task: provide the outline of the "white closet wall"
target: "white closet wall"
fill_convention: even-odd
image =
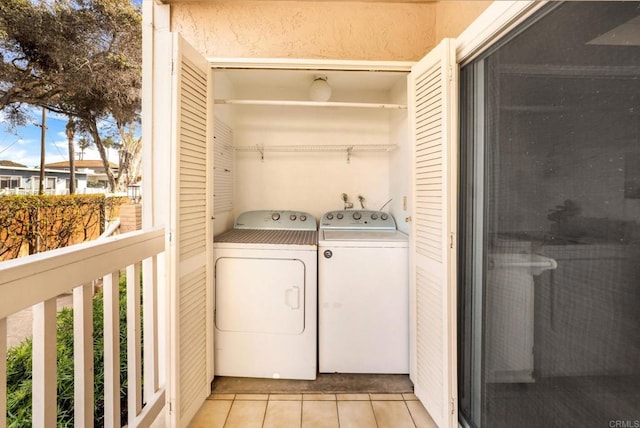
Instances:
[[[405,215],[402,211],[402,194],[409,195],[405,188],[409,183],[408,172],[390,174],[391,167],[406,169],[408,158],[402,155],[394,157],[394,163],[389,161],[398,149],[387,152],[352,152],[348,160],[347,151],[339,152],[270,152],[266,149],[263,160],[260,152],[236,151],[235,156],[235,184],[234,207],[235,215],[247,210],[266,209],[286,209],[307,211],[318,217],[326,211],[344,208],[340,194],[347,193],[355,208],[360,208],[357,195],[364,196],[366,209],[378,209],[391,198],[391,188],[399,196],[393,196],[397,207],[394,213],[403,227]],[[231,105],[217,104],[215,110],[232,119],[235,146],[282,146],[373,145],[406,144],[406,110],[331,107]],[[289,87],[259,84],[261,71],[254,71],[257,83],[238,85],[233,83],[233,77],[223,80],[233,85],[225,89],[237,99],[291,100],[308,100],[307,87]],[[391,102],[391,91],[387,83],[386,87],[351,90],[347,88],[334,88],[331,101],[386,103]],[[398,99],[404,102],[406,84],[403,76],[398,76],[395,92]],[[223,97],[216,87],[216,99]],[[215,75],[228,73],[223,71]]]
[[[411,215],[411,169],[407,166],[411,164],[412,158],[408,137],[408,127],[407,110],[390,111],[389,138],[389,143],[397,145],[397,149],[389,153],[389,168],[390,172],[389,183],[389,197],[393,201],[386,207],[396,220],[398,229],[409,234],[410,224],[404,220]],[[402,79],[390,90],[390,103],[407,104],[407,89],[406,80]]]
[[[226,75],[222,73],[214,73],[214,83],[215,93],[217,97],[232,98],[235,96],[232,83]],[[224,212],[219,212],[214,205],[215,215],[214,230],[214,235],[219,234],[233,227],[235,216],[235,210]],[[221,121],[233,130],[234,126],[234,116],[231,108],[224,106],[214,106],[214,115],[217,121]],[[235,182],[235,168],[232,178]],[[214,204],[216,203],[216,198],[214,198]],[[230,155],[234,155],[233,150]],[[214,152],[214,162],[216,161]],[[217,132],[214,128],[214,134]]]

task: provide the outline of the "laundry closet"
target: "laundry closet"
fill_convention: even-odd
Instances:
[[[154,135],[167,135],[168,148],[153,150],[159,165],[166,165],[153,183],[157,192],[170,188],[168,211],[171,230],[171,286],[178,305],[172,314],[173,325],[200,325],[196,331],[204,339],[196,343],[180,335],[175,335],[175,369],[197,366],[201,377],[189,387],[190,393],[204,398],[214,376],[215,353],[227,345],[225,340],[216,341],[218,288],[215,252],[221,243],[214,238],[233,229],[240,214],[257,210],[271,210],[271,215],[259,217],[267,222],[285,218],[296,223],[335,212],[335,219],[350,218],[369,227],[394,216],[393,228],[410,236],[404,243],[386,241],[382,246],[408,252],[408,306],[408,345],[394,345],[379,334],[373,338],[391,350],[408,348],[409,372],[415,393],[438,424],[451,419],[454,393],[455,342],[455,288],[448,283],[453,276],[455,196],[457,165],[455,146],[457,131],[457,73],[454,44],[447,38],[417,63],[277,60],[262,62],[205,58],[176,33],[162,41],[172,46],[173,58],[164,70],[172,69],[172,93],[159,84],[156,105],[172,107],[155,121]],[[368,267],[400,266],[404,263],[362,256],[355,262],[361,271],[379,280]],[[329,101],[309,99],[309,88],[319,75],[332,88]],[[286,304],[295,309],[302,300],[302,286],[295,284],[284,290]],[[322,260],[338,260],[338,247],[329,248],[329,236],[324,233]],[[364,278],[355,270],[348,270],[338,278]],[[390,294],[368,290],[360,295],[383,297]],[[305,281],[315,277],[315,272],[304,272]],[[318,292],[320,309],[327,303]],[[318,274],[318,289],[322,291],[322,274]],[[323,318],[318,316],[318,332],[322,330]],[[240,338],[234,324],[228,331]],[[185,416],[196,410],[195,404],[184,412]],[[304,309],[317,307],[305,301]],[[312,287],[304,296],[314,296]]]
[[[307,211],[318,218],[325,212],[350,206],[355,209],[386,210],[396,218],[399,230],[408,232],[409,200],[411,172],[407,133],[407,67],[403,65],[396,71],[376,71],[245,69],[217,68],[213,74],[216,151],[215,192],[214,202],[216,215],[215,235],[231,228],[235,216],[245,211],[268,209]],[[328,101],[313,101],[310,95],[310,87],[316,79],[326,80],[331,96]],[[343,194],[347,194],[348,202],[343,202]]]

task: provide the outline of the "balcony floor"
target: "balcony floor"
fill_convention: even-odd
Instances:
[[[406,375],[353,375],[331,374],[319,376],[316,381],[297,381],[262,379],[226,378],[215,378],[213,385],[213,393],[206,401],[192,422],[191,427],[249,428],[254,427],[277,427],[281,428],[296,427],[337,427],[371,428],[436,427],[434,422],[412,392],[412,385]]]

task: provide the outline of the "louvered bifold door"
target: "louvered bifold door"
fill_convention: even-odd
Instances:
[[[170,401],[172,426],[185,427],[199,409],[210,392],[212,357],[211,319],[212,315],[211,299],[212,193],[211,177],[213,168],[211,160],[213,149],[208,142],[212,140],[211,107],[208,94],[211,76],[210,68],[204,59],[177,35],[173,36],[172,84],[173,94],[171,173],[172,183],[171,196],[170,279],[171,334],[170,341]]]
[[[455,213],[457,161],[457,68],[451,41],[446,39],[411,69],[408,86],[410,123],[413,145],[413,201],[411,249],[411,377],[418,397],[439,427],[457,427],[456,349],[455,334],[455,225]]]

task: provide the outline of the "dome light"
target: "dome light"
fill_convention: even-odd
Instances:
[[[327,76],[323,75],[314,76],[314,79],[309,89],[309,98],[313,101],[327,101],[330,99],[332,92],[331,88],[327,82]]]

